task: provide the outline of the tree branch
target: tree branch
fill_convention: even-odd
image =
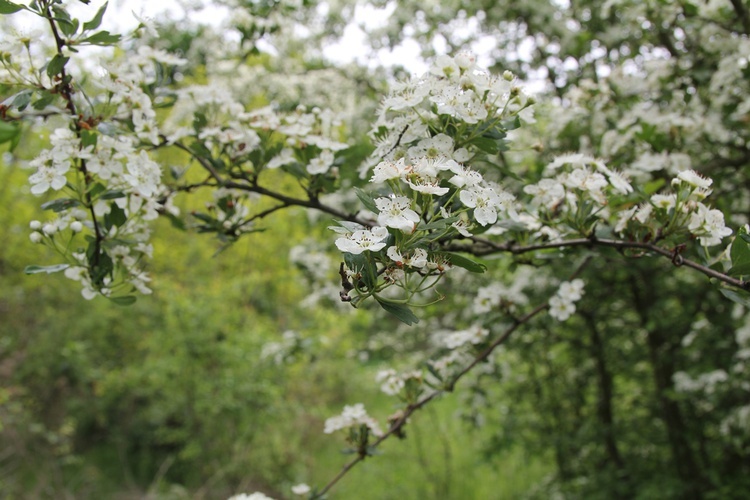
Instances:
[[[582,238],[524,246],[520,246],[513,243],[500,244],[472,236],[473,245],[447,245],[446,250],[464,252],[479,256],[489,255],[503,252],[518,255],[539,250],[582,246],[589,247],[601,246],[614,248],[618,250],[635,249],[655,253],[670,259],[675,266],[683,266],[691,268],[709,277],[738,288],[750,291],[750,282],[732,277],[691,260],[684,258],[680,253],[679,249],[669,249],[650,243],[620,240],[593,238]]]

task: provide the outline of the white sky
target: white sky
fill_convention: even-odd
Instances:
[[[364,57],[366,36],[360,25],[370,29],[382,26],[387,16],[395,7],[395,3],[391,3],[386,9],[377,9],[371,6],[358,6],[355,11],[355,22],[345,28],[343,36],[340,41],[325,48],[323,53],[326,58],[336,63],[344,63],[356,61],[362,64],[368,64],[368,60]],[[178,0],[110,0],[102,27],[115,32],[121,32],[136,26],[139,22],[136,16],[147,19],[155,18],[166,12],[173,18],[181,18],[184,12]],[[416,42],[408,40],[392,50],[382,49],[377,52],[377,61],[369,61],[370,65],[377,63],[388,66],[403,65],[410,73],[423,74],[428,68],[421,60],[419,47]],[[190,17],[202,23],[219,24],[228,14],[227,9],[222,7],[212,7]],[[71,13],[84,20],[92,17],[99,7],[104,4],[106,0],[92,0],[88,6],[77,2],[69,2]]]

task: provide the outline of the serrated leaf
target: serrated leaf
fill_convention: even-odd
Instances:
[[[110,300],[117,305],[122,306],[129,306],[133,304],[137,301],[137,297],[132,295],[127,296],[111,297]]]
[[[61,56],[60,54],[56,54],[49,62],[47,65],[46,72],[49,77],[52,78],[57,75],[60,74],[69,60],[69,57]]]
[[[409,307],[404,304],[396,303],[388,301],[380,297],[376,297],[376,299],[383,309],[404,323],[410,326],[419,322],[419,318],[415,316]]]
[[[93,18],[89,21],[84,23],[83,28],[84,31],[97,29],[101,24],[103,17],[108,5],[108,2],[105,2],[99,9]]]
[[[452,265],[463,268],[474,273],[485,273],[487,266],[456,253],[448,252],[441,252],[440,255],[444,256]]]
[[[51,210],[55,212],[59,212],[73,208],[79,206],[80,202],[77,200],[68,198],[63,198],[50,201],[42,204],[41,207],[44,210]]]
[[[364,206],[370,211],[374,213],[379,213],[379,211],[373,197],[365,191],[355,186],[355,192],[357,196]]]
[[[57,264],[59,265],[46,266],[28,265],[24,270],[25,274],[36,274],[43,273],[50,274],[62,271],[68,268],[70,264]]]
[[[7,0],[0,0],[0,14],[5,15],[13,14],[25,8],[23,5],[19,5],[14,3]]]
[[[78,44],[103,45],[111,45],[116,43],[120,41],[122,37],[118,34],[112,34],[107,31],[101,31],[94,34],[89,37],[79,40]]]

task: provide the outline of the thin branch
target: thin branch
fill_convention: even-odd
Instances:
[[[674,265],[678,267],[683,266],[691,268],[707,276],[718,280],[735,287],[750,291],[750,282],[732,277],[691,260],[684,258],[680,253],[679,249],[669,249],[650,243],[620,240],[593,238],[582,238],[524,246],[520,246],[513,243],[498,244],[484,239],[473,237],[474,245],[448,245],[447,250],[466,252],[477,256],[481,256],[504,252],[517,255],[539,250],[582,246],[591,247],[601,246],[614,248],[619,250],[636,249],[656,253],[671,260]]]
[[[382,444],[385,440],[394,435],[401,435],[403,428],[411,415],[438,397],[453,390],[456,383],[479,364],[489,358],[496,348],[505,343],[512,334],[522,325],[529,322],[533,318],[548,308],[550,304],[546,302],[539,305],[530,312],[518,319],[484,350],[475,357],[473,361],[457,374],[446,389],[436,390],[418,400],[416,403],[409,404],[401,413],[398,419],[393,422],[388,431],[367,447],[372,450]],[[365,454],[360,454],[344,466],[340,472],[321,490],[317,492],[315,498],[321,498],[342,478],[353,468],[368,456]],[[574,273],[574,277],[586,264],[588,260]]]
[[[73,91],[71,84],[64,65],[63,65],[59,73],[60,82],[58,86],[60,94],[66,102],[66,108],[74,121],[75,132],[78,139],[82,139],[82,130],[81,123],[78,119],[78,112],[72,97]],[[105,238],[99,225],[90,193],[87,188],[84,196],[92,219],[95,236],[95,251],[91,262],[92,268],[98,267],[102,243]],[[44,9],[44,13],[49,23],[55,42],[58,56],[63,57],[63,49],[67,44],[60,35],[52,13],[49,4],[45,4]],[[88,188],[92,181],[87,169],[86,161],[83,159],[79,159],[79,167],[80,171],[83,175],[86,187]]]
[[[360,219],[354,214],[349,214],[324,204],[314,197],[307,199],[296,198],[288,196],[272,191],[257,184],[256,180],[247,179],[246,182],[239,182],[235,180],[229,180],[222,177],[209,161],[197,155],[186,146],[178,142],[174,142],[175,146],[191,155],[215,180],[218,186],[250,192],[256,193],[279,201],[286,207],[296,206],[314,209],[334,216],[340,219],[358,223],[364,226],[373,226],[372,222]]]

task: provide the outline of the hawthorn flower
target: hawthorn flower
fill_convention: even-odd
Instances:
[[[292,486],[291,490],[293,494],[300,495],[307,495],[311,490],[310,486],[304,483],[301,483],[294,486]]]
[[[405,384],[404,380],[400,377],[396,371],[392,369],[380,370],[376,376],[376,382],[381,384],[381,391],[386,394],[391,396],[396,395],[404,388]]]
[[[127,164],[127,173],[122,177],[128,182],[135,192],[144,197],[148,198],[156,194],[160,185],[161,171],[158,164],[150,159],[146,151],[141,150],[138,156],[134,156],[130,158]]]
[[[273,498],[269,497],[262,493],[258,492],[253,492],[255,493],[249,494],[243,493],[231,496],[228,500],[274,500]]]
[[[432,194],[440,196],[446,194],[449,190],[449,188],[440,187],[439,182],[440,182],[438,178],[427,176],[413,176],[413,178],[406,180],[407,184],[415,191],[427,194]]]
[[[449,333],[444,340],[446,347],[450,349],[454,349],[469,343],[476,345],[481,343],[486,339],[489,334],[489,330],[478,325],[474,325],[466,330],[462,330]]]
[[[377,421],[368,415],[362,403],[358,403],[354,405],[346,405],[341,414],[327,419],[325,422],[324,433],[330,434],[338,430],[346,429],[352,427],[366,426],[374,436],[379,437],[383,435]]]
[[[411,167],[406,165],[405,164],[404,157],[395,162],[387,160],[379,163],[374,169],[373,176],[370,180],[370,182],[377,183],[392,179],[398,179],[403,177],[411,171]]]
[[[653,194],[650,199],[651,202],[656,208],[666,210],[674,209],[676,204],[676,195],[674,194],[665,195],[659,194]]]
[[[497,220],[497,210],[508,204],[513,200],[513,196],[505,192],[499,193],[494,189],[490,187],[484,187],[474,186],[467,190],[462,190],[459,196],[462,203],[469,208],[474,208],[474,217],[478,223],[484,226],[490,224],[494,224]]]
[[[712,184],[712,179],[703,176],[691,169],[692,170],[685,170],[679,173],[677,177],[672,181],[673,185],[681,183],[680,181],[697,188],[705,190],[709,189]]]
[[[388,257],[399,265],[405,265],[419,269],[424,268],[428,263],[428,254],[426,250],[419,248],[414,249],[411,256],[403,256],[395,246],[390,246],[386,252]]]
[[[688,226],[688,230],[693,234],[699,237],[700,243],[704,246],[712,246],[720,244],[722,238],[732,234],[732,230],[724,225],[724,216],[722,212],[716,209],[709,209],[700,202],[697,206],[697,212],[692,213]]]
[[[455,175],[447,181],[459,188],[477,186],[482,183],[483,178],[480,173],[468,167],[466,167],[454,162],[455,166],[450,169]]]
[[[332,151],[328,150],[324,150],[317,158],[312,159],[306,168],[307,172],[313,175],[319,174],[323,174],[327,172],[333,163],[334,159],[334,155]]]
[[[385,240],[389,235],[388,231],[385,227],[377,226],[369,230],[364,229],[355,231],[349,234],[345,237],[339,238],[334,242],[340,251],[357,255],[365,251],[378,251],[386,246]]]
[[[549,314],[555,319],[559,321],[565,321],[575,312],[576,308],[574,303],[570,302],[559,296],[555,295],[549,301]]]
[[[379,225],[397,229],[405,233],[412,233],[420,219],[419,215],[415,211],[411,209],[411,203],[410,199],[404,196],[395,196],[390,198],[386,197],[378,198],[374,200],[377,207],[380,212],[377,219]]]
[[[584,282],[580,279],[575,279],[569,282],[565,282],[561,283],[557,294],[567,300],[574,302],[580,300],[583,294]]]
[[[560,321],[565,321],[576,311],[575,303],[582,298],[584,283],[582,279],[575,279],[569,282],[563,282],[554,296],[549,301],[549,315]]]
[[[558,180],[552,179],[542,179],[536,184],[524,186],[524,192],[533,196],[532,203],[536,206],[544,206],[550,209],[559,203],[565,197],[565,191],[564,187]]]
[[[37,158],[29,163],[29,167],[36,167],[38,171],[29,177],[29,181],[32,185],[30,190],[32,194],[41,195],[50,189],[59,190],[66,186],[67,180],[65,176],[70,167],[69,163],[60,164],[59,162],[53,162],[51,151],[43,151]]]

